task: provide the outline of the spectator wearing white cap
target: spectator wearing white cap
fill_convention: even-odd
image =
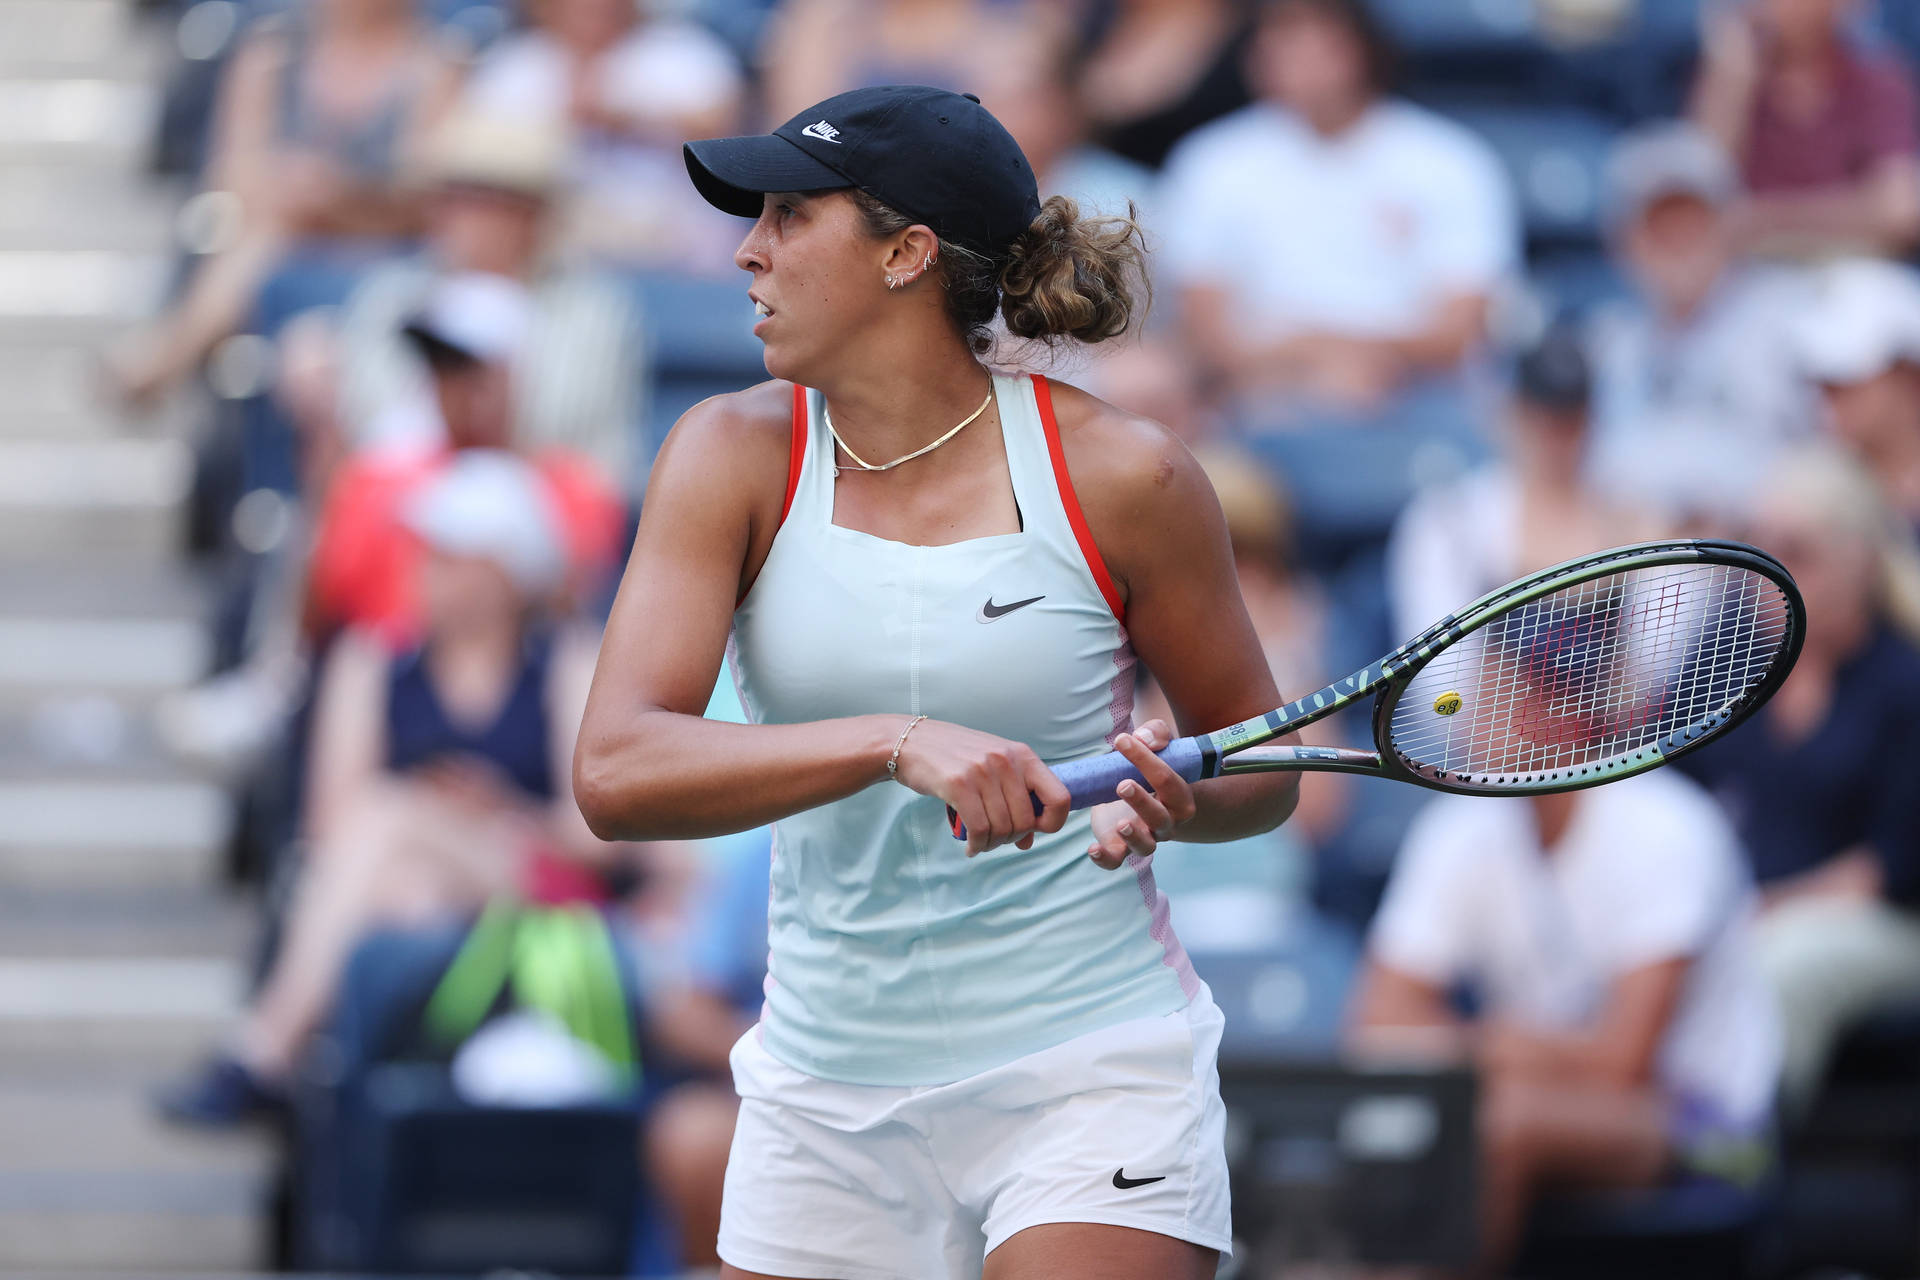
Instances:
[[[1689,125],[1669,122],[1633,134],[1619,144],[1609,164],[1608,217],[1611,249],[1633,292],[1595,315],[1590,334],[1595,376],[1592,468],[1602,490],[1684,515],[1716,516],[1741,507],[1780,448],[1810,432],[1816,409],[1793,360],[1791,324],[1806,287],[1800,271],[1745,262],[1737,249],[1734,210],[1743,190],[1733,162],[1715,140]]]
[[[1920,529],[1920,277],[1907,267],[1877,260],[1863,259],[1832,264],[1818,276],[1811,302],[1797,318],[1798,368],[1819,389],[1831,427],[1874,471],[1896,511],[1912,526]]]
[[[354,941],[375,925],[413,925],[469,911],[500,894],[575,899],[599,894],[596,870],[620,864],[633,850],[594,838],[564,786],[597,650],[596,637],[551,626],[548,606],[564,575],[563,535],[539,471],[510,452],[465,449],[403,502],[404,524],[419,543],[423,628],[415,645],[399,650],[364,632],[341,638],[329,655],[318,701],[308,783],[308,852],[275,964],[228,1048],[163,1102],[170,1114],[193,1123],[230,1123],[272,1103],[330,1003]]]
[[[342,466],[326,494],[317,525],[308,585],[308,630],[320,639],[343,627],[373,630],[404,639],[417,635],[422,615],[414,546],[404,535],[402,517],[411,496],[471,449],[510,450],[528,459],[559,519],[566,572],[563,594],[570,604],[590,599],[611,567],[625,529],[625,506],[602,468],[578,451],[526,442],[519,437],[516,387],[526,379],[539,313],[525,287],[502,275],[471,273],[438,279],[415,312],[401,318],[394,330],[428,371],[431,401],[445,438],[364,450]]]
[[[567,193],[570,150],[564,131],[549,124],[461,110],[435,136],[424,175],[430,186],[427,244],[420,255],[384,265],[363,279],[332,325],[301,330],[301,345],[324,344],[334,349],[322,360],[303,350],[290,351],[288,365],[338,369],[337,423],[300,417],[299,406],[315,398],[290,385],[281,398],[304,433],[343,431],[351,448],[437,445],[446,435],[425,360],[400,331],[444,283],[461,281],[443,308],[450,317],[472,303],[486,316],[465,323],[515,326],[510,431],[514,446],[534,450],[560,446],[591,458],[622,491],[637,493],[633,444],[639,429],[644,377],[639,314],[631,292],[605,272],[563,262],[552,248],[556,214]],[[522,316],[503,322],[503,308],[516,305]],[[500,303],[511,285],[519,303]]]

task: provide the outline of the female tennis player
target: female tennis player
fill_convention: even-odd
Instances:
[[[1068,200],[1039,201],[1033,172],[1009,134],[971,97],[895,85],[830,98],[767,135],[690,143],[687,166],[709,202],[755,221],[739,249],[773,382],[699,404],[676,425],[655,464],[633,553],[609,625],[575,760],[575,793],[592,828],[606,838],[700,837],[775,822],[766,1009],[731,1055],[741,1106],[726,1176],[719,1247],[728,1278],[1201,1280],[1229,1245],[1228,1191],[1215,1060],[1222,1019],[1172,931],[1148,858],[1161,840],[1222,841],[1273,827],[1292,811],[1296,782],[1279,773],[1187,785],[1151,754],[1172,737],[1165,722],[1130,726],[1136,656],[1157,675],[1183,732],[1209,731],[1279,703],[1237,588],[1223,517],[1202,471],[1173,436],[1070,387],[990,370],[982,361],[995,313],[1021,339],[1102,341],[1129,327],[1142,254],[1135,224],[1081,220]],[[1046,766],[1110,748],[1132,758],[1151,787],[1077,814]],[[724,650],[753,724],[701,719]],[[947,805],[965,822],[964,846],[949,832]]]

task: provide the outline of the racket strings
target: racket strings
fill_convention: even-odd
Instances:
[[[1715,563],[1632,569],[1591,579],[1512,607],[1434,658],[1413,680],[1393,711],[1390,742],[1407,765],[1497,783],[1579,771],[1627,756],[1728,714],[1766,675],[1788,644],[1793,610],[1773,581],[1747,568]],[[1462,704],[1455,715],[1440,712],[1454,693]]]

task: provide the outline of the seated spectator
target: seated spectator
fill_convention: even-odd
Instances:
[[[1777,1017],[1748,947],[1752,893],[1733,833],[1707,796],[1680,774],[1664,771],[1589,790],[1530,799],[1444,797],[1423,809],[1407,837],[1372,932],[1352,1022],[1355,1049],[1469,1053],[1480,1070],[1481,1243],[1489,1274],[1496,1274],[1517,1243],[1528,1207],[1543,1189],[1648,1186],[1678,1172],[1750,1180],[1763,1165],[1779,1060]],[[1479,998],[1476,1017],[1461,1019],[1449,997],[1466,986]]]
[[[1722,514],[1745,506],[1776,452],[1811,430],[1815,411],[1792,349],[1792,326],[1806,300],[1802,272],[1744,262],[1735,245],[1734,208],[1740,189],[1737,173],[1717,143],[1686,124],[1654,126],[1627,139],[1616,150],[1610,168],[1610,231],[1613,251],[1634,293],[1597,314],[1590,334],[1595,368],[1593,475],[1598,488],[1617,497],[1660,506],[1678,516]]]
[[[569,247],[629,264],[700,269],[700,263],[727,262],[739,229],[708,206],[687,183],[680,148],[684,140],[736,133],[746,82],[728,47],[703,27],[688,21],[644,15],[635,0],[538,0],[528,6],[532,28],[499,42],[477,65],[463,99],[468,109],[497,118],[568,130],[573,142],[575,197],[562,241]]]
[[[329,657],[318,704],[308,783],[308,853],[278,956],[229,1048],[163,1102],[169,1115],[192,1123],[223,1124],[244,1119],[277,1098],[328,1006],[354,942],[375,925],[411,925],[473,910],[500,894],[556,901],[597,895],[599,868],[612,868],[628,855],[589,833],[565,783],[596,654],[595,638],[551,629],[549,605],[564,575],[564,543],[537,470],[509,453],[469,449],[406,500],[402,519],[425,548],[418,565],[423,614],[415,645],[397,650],[361,632],[341,640]]]
[[[582,454],[625,491],[638,494],[634,444],[640,426],[641,324],[630,292],[601,271],[561,265],[551,252],[556,207],[566,199],[566,143],[558,127],[460,111],[437,133],[426,171],[430,189],[426,245],[420,255],[378,267],[362,281],[338,316],[332,363],[342,375],[337,413],[358,448],[440,442],[445,436],[427,363],[402,330],[439,283],[468,275],[496,277],[525,287],[528,310],[522,348],[514,362],[512,439],[523,451],[562,447]],[[296,418],[303,433],[326,426]]]
[[[1243,6],[1228,0],[1104,0],[1094,5],[1077,50],[1073,78],[1060,86],[1080,99],[1095,143],[1135,164],[1157,170],[1182,137],[1218,118],[1245,107],[1251,99],[1244,62],[1249,29]]]
[[[1043,12],[988,0],[784,0],[771,17],[763,55],[765,100],[769,115],[777,121],[836,94],[860,87],[888,84],[924,84],[976,93],[975,80],[992,61],[1036,36],[1035,22],[1048,32],[1056,29]]]
[[[344,627],[366,630],[405,640],[417,636],[422,614],[416,545],[406,537],[402,517],[410,498],[469,449],[515,449],[515,379],[523,364],[532,312],[525,290],[501,276],[473,274],[442,280],[403,331],[429,365],[445,440],[362,452],[339,469],[318,520],[308,588],[308,634],[323,638]],[[607,476],[588,459],[561,448],[517,449],[532,461],[561,523],[564,601],[576,605],[592,596],[611,567],[625,529],[625,509]]]
[[[263,282],[292,247],[306,241],[369,241],[379,249],[420,229],[419,194],[408,185],[407,157],[431,129],[458,87],[459,67],[440,51],[414,0],[317,0],[297,12],[257,26],[234,57],[221,84],[206,182],[208,192],[225,193],[227,234],[219,251],[203,263],[170,313],[113,355],[108,366],[118,391],[137,404],[156,400],[192,371],[217,343],[241,327]]]
[[[1818,277],[1812,298],[1797,318],[1798,370],[1818,387],[1830,427],[1873,472],[1895,511],[1912,527],[1920,531],[1920,277],[1907,267],[1876,261],[1862,260],[1831,265]]]
[[[1751,196],[1743,211],[1744,234],[1751,245],[1768,251],[1794,253],[1846,250],[1900,254],[1920,243],[1920,139],[1913,72],[1894,52],[1859,48],[1848,30],[1860,0],[1749,0],[1710,9],[1692,114],[1740,163]]]
[[[1387,549],[1388,592],[1395,636],[1412,636],[1472,599],[1535,569],[1651,534],[1646,518],[1594,491],[1585,478],[1593,381],[1581,340],[1571,327],[1559,324],[1522,356],[1516,368],[1503,457],[1450,483],[1421,490],[1397,519]]]
[[[1920,999],[1920,806],[1914,793],[1920,766],[1920,557],[1908,532],[1889,514],[1870,475],[1842,455],[1824,449],[1788,455],[1761,502],[1755,541],[1780,556],[1796,577],[1809,614],[1806,640],[1794,672],[1748,727],[1684,759],[1682,764],[1726,803],[1746,844],[1766,906],[1758,930],[1759,959],[1780,1001],[1786,1029],[1785,1098],[1791,1110],[1802,1110],[1817,1092],[1838,1036],[1865,1015],[1891,1003]]]
[[[1385,96],[1388,51],[1362,0],[1266,0],[1250,55],[1260,101],[1193,134],[1170,157],[1163,186],[1163,278],[1172,283],[1193,351],[1234,394],[1280,393],[1305,403],[1361,412],[1378,411],[1398,390],[1419,379],[1453,373],[1483,340],[1490,292],[1517,261],[1518,237],[1512,198],[1496,156],[1467,131],[1421,108]]]

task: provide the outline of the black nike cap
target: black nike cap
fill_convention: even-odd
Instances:
[[[975,96],[926,86],[895,85],[858,89],[832,97],[797,115],[768,134],[687,142],[684,151],[688,172],[701,195],[716,208],[741,217],[758,218],[765,193],[857,188],[935,231],[943,240],[997,256],[1024,232],[1041,212],[1036,178],[1019,145]]]

